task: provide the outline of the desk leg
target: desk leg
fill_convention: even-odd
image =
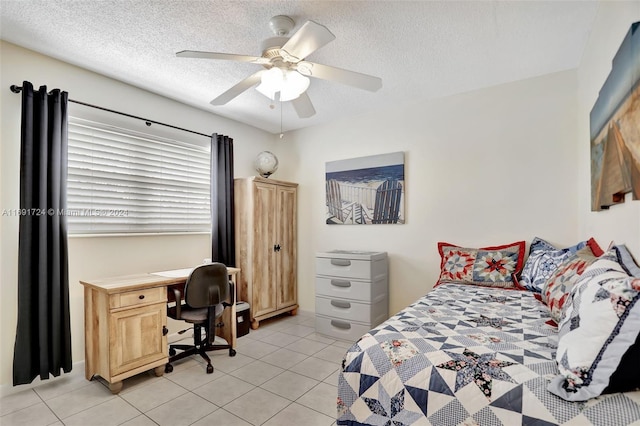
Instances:
[[[154,371],[154,375],[157,377],[159,377],[163,376],[165,369],[165,365],[160,366],[156,367],[155,367],[153,371]]]
[[[235,302],[229,309],[225,309],[222,315],[222,321],[224,325],[222,328],[216,328],[216,334],[221,337],[225,339],[228,343],[234,349],[236,348],[237,324],[236,311],[236,307]],[[237,300],[237,285],[236,274],[232,274],[231,278],[234,284],[235,293],[233,300]]]
[[[110,390],[113,395],[117,394],[122,390],[123,386],[123,381],[119,381],[117,382],[109,383],[108,385]]]
[[[94,310],[93,299],[93,292],[91,288],[84,286],[84,321],[85,343],[85,378],[90,381],[95,373],[95,360],[94,335],[95,333],[92,325],[97,314]]]
[[[222,316],[223,327],[217,329],[217,335],[225,339],[231,347],[235,349],[236,345],[236,321],[237,323],[236,314],[236,309],[235,304],[229,308],[225,310]]]

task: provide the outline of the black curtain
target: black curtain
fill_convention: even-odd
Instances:
[[[233,138],[213,133],[212,137],[211,156],[211,183],[210,187],[211,193],[212,241],[212,261],[221,262],[228,266],[236,266],[235,251],[234,206],[234,180],[233,157]]]
[[[72,368],[69,302],[67,238],[66,207],[67,158],[67,114],[68,94],[57,89],[48,94],[45,85],[35,92],[31,83],[24,81],[22,92],[20,183],[19,253],[18,266],[18,315],[13,366],[13,385],[28,384],[38,375],[43,379],[60,375],[60,370],[70,372]]]

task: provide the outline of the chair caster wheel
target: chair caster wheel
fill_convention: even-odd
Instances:
[[[213,366],[211,365],[207,365],[206,372],[208,374],[212,374],[214,370]]]
[[[230,349],[229,350],[229,355],[230,357],[234,357],[236,354],[236,350],[232,348]]]
[[[169,351],[169,355],[172,356],[176,355],[176,350],[174,348],[170,348]]]
[[[171,373],[173,370],[173,366],[170,364],[166,364],[165,367],[165,373]]]

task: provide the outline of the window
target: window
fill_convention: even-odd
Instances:
[[[209,232],[211,224],[210,215],[210,148],[182,142],[78,118],[69,117],[69,139],[67,212],[70,234],[149,233],[182,232]]]

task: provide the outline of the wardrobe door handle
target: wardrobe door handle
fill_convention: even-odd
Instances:
[[[350,281],[335,279],[331,279],[331,285],[338,287],[342,287],[347,288],[351,286],[351,285]]]
[[[351,265],[351,261],[350,260],[342,259],[331,259],[331,263],[332,265],[341,266],[349,266]]]
[[[347,330],[351,328],[351,324],[346,322],[335,320],[331,320],[331,325],[337,328],[343,329]]]
[[[351,306],[352,305],[348,302],[337,300],[331,300],[331,302],[330,302],[332,306],[345,309],[349,309]]]

